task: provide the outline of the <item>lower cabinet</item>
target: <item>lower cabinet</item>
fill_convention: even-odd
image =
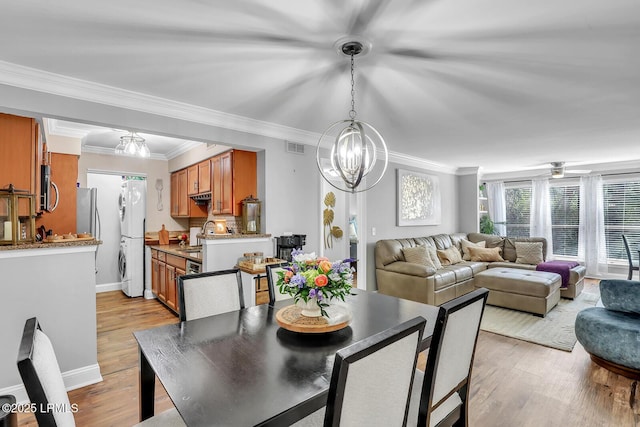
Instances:
[[[179,276],[186,274],[186,259],[181,257],[163,252],[158,250],[152,249],[152,257],[151,284],[152,290],[159,300],[177,314],[179,311],[177,281]]]

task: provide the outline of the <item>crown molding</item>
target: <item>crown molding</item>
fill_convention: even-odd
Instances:
[[[227,129],[279,139],[284,139],[303,143],[314,144],[319,139],[320,134],[290,127],[253,119],[167,99],[114,87],[19,65],[4,61],[0,61],[0,84],[4,84],[31,90],[148,113]]]
[[[481,168],[476,166],[472,167],[465,167],[457,168],[456,171],[456,175],[464,176],[465,175],[479,175]]]
[[[100,154],[101,155],[117,156],[119,157],[122,155],[116,155],[114,148],[109,148],[93,146],[83,145],[82,148],[82,153]],[[152,153],[150,157],[146,158],[146,159],[157,160],[164,160],[164,161],[168,160],[168,157],[163,155],[155,154]],[[140,157],[136,156],[124,156],[127,157],[134,158],[142,160],[145,160],[145,158]]]
[[[458,168],[442,164],[424,159],[400,153],[389,151],[389,162],[399,163],[403,165],[411,166],[426,169],[437,172],[442,172],[444,173],[455,174]]]

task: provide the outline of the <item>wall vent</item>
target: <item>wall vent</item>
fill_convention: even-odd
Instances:
[[[305,150],[304,144],[300,144],[288,141],[285,141],[285,151],[290,153],[303,155]]]

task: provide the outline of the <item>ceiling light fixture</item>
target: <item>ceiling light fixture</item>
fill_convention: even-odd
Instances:
[[[551,177],[554,178],[563,178],[565,173],[564,162],[551,162]]]
[[[150,151],[144,139],[135,132],[129,131],[128,134],[120,137],[120,143],[116,146],[115,151],[116,154],[120,155],[137,156],[141,157],[146,158],[150,157]]]
[[[329,126],[319,139],[316,152],[317,166],[323,178],[331,185],[339,190],[352,193],[365,191],[373,187],[382,179],[388,164],[388,152],[384,139],[374,127],[365,122],[356,120],[355,99],[354,57],[363,52],[363,43],[359,41],[347,41],[341,45],[340,51],[351,58],[351,109],[349,113],[350,119],[336,122]],[[321,147],[331,144],[329,159],[331,163],[332,171],[328,171],[323,167],[321,159]],[[341,178],[342,182],[335,181],[336,174]]]

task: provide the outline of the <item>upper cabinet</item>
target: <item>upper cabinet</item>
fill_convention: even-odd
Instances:
[[[211,182],[210,161],[208,158],[207,160],[191,166],[187,168],[188,184],[188,195],[191,196],[211,192]]]
[[[36,119],[5,114],[0,113],[0,188],[6,188],[12,183],[16,189],[25,190],[36,196],[36,212],[40,212],[40,166],[42,162],[42,140]]]
[[[257,157],[255,152],[239,150],[231,150],[173,173],[171,179],[171,215],[175,217],[208,217],[207,205],[202,202],[197,203],[190,197],[211,192],[211,214],[240,216],[242,212],[242,200],[249,196],[257,194]]]
[[[242,214],[242,200],[248,196],[257,194],[257,157],[255,152],[244,151],[240,150],[234,150],[220,154],[211,159],[212,168],[212,205],[211,210],[212,214],[224,214],[238,216]]]
[[[195,201],[190,198],[189,189],[192,188],[189,184],[189,176],[188,169],[183,169],[171,174],[171,216],[176,217],[207,217],[207,209],[206,205],[197,205]]]

